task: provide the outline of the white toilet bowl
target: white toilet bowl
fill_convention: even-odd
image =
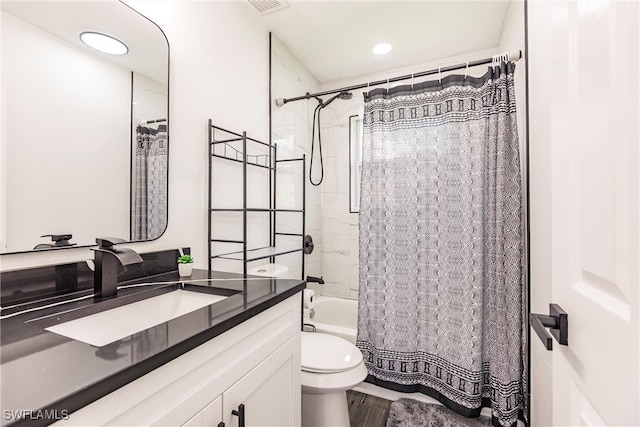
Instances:
[[[335,336],[319,333],[302,332],[301,384],[302,388],[302,427],[328,426],[337,427],[349,427],[349,417],[346,394],[346,390],[351,389],[361,383],[367,377],[367,370],[360,350],[348,341]]]

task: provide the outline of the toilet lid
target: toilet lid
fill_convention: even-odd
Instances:
[[[323,333],[302,332],[302,345],[301,362],[302,370],[309,372],[324,373],[331,373],[342,372],[357,367],[362,361],[363,357],[361,351],[353,344],[341,338]]]

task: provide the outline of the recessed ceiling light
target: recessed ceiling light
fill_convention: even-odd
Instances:
[[[387,43],[379,43],[373,47],[373,53],[380,55],[383,55],[389,53],[393,48],[391,44]]]
[[[121,41],[105,34],[93,32],[84,32],[80,34],[80,38],[87,46],[104,53],[115,55],[125,55],[128,51],[128,47]]]

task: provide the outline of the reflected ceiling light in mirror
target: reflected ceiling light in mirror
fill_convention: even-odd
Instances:
[[[386,43],[379,43],[373,47],[373,53],[377,54],[378,55],[383,55],[389,53],[393,48],[392,44]]]
[[[84,32],[80,34],[80,38],[87,46],[104,53],[115,55],[125,55],[128,51],[128,47],[121,41],[105,34],[93,32]]]

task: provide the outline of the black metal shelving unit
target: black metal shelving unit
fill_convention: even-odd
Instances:
[[[222,259],[239,261],[243,262],[243,274],[247,275],[247,263],[268,258],[272,264],[277,256],[299,252],[301,253],[301,263],[302,279],[305,279],[304,256],[304,240],[306,223],[305,219],[306,195],[306,183],[305,179],[306,161],[305,154],[301,158],[283,159],[277,159],[277,146],[248,137],[246,132],[238,133],[216,126],[209,120],[208,127],[209,162],[208,191],[208,270],[212,270],[213,259]],[[242,208],[217,208],[213,206],[212,194],[213,178],[213,158],[242,164]],[[302,209],[278,209],[276,205],[277,175],[277,166],[286,162],[297,162],[301,163],[302,203]],[[269,208],[259,208],[249,207],[247,199],[247,170],[254,167],[268,169]],[[269,237],[270,247],[249,248],[247,241],[247,216],[249,212],[269,213]],[[236,212],[242,214],[242,239],[214,239],[214,232],[213,215],[217,212]],[[276,219],[279,212],[290,213],[299,213],[301,217],[301,233],[290,233],[278,232]],[[214,254],[212,246],[216,243],[222,243],[242,245],[242,250],[218,254]],[[278,236],[292,236],[300,238],[300,244],[293,247],[278,247]],[[249,144],[257,144],[265,149],[268,154],[249,155],[248,150]],[[232,147],[232,143],[240,144],[241,148]],[[222,134],[225,138],[218,139],[218,134]]]

